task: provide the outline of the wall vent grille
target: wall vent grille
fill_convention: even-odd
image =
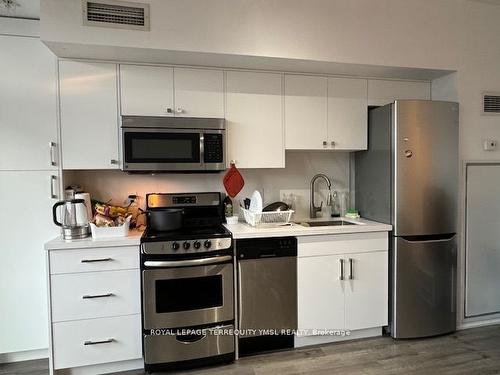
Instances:
[[[496,92],[498,93],[484,93],[483,96],[483,113],[486,114],[500,114],[500,92]]]
[[[95,1],[83,0],[83,24],[87,26],[109,27],[136,30],[149,31],[149,4],[112,0],[103,0]]]

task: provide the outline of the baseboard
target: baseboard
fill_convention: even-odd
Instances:
[[[116,362],[101,364],[85,366],[67,369],[57,370],[54,373],[58,375],[87,375],[106,374],[125,371],[143,369],[144,367],[144,363],[142,358],[138,359]]]
[[[35,350],[31,350],[18,352],[4,353],[0,353],[0,363],[18,362],[39,359],[48,358],[48,349],[39,349]]]
[[[295,336],[294,347],[301,347],[315,345],[353,340],[373,337],[382,336],[382,327],[375,327],[366,329],[351,331],[349,335],[339,336],[334,335],[316,336]]]
[[[486,326],[495,325],[500,324],[500,318],[497,318],[493,319],[482,320],[470,321],[464,321],[459,324],[457,328],[457,330],[463,330],[472,328],[476,328]]]

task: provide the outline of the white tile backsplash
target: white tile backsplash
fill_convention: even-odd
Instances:
[[[246,184],[236,198],[238,202],[246,197],[250,197],[254,190],[260,190],[265,204],[280,200],[284,192],[297,194],[297,216],[305,217],[309,213],[309,186],[311,178],[318,173],[324,173],[332,180],[333,189],[340,191],[349,190],[349,154],[345,152],[288,152],[286,154],[286,168],[280,169],[244,169],[240,170]],[[129,174],[121,171],[103,170],[64,171],[64,185],[75,184],[80,185],[84,190],[89,192],[93,198],[121,205],[125,204],[128,194],[136,194],[143,198],[146,193],[157,192],[183,192],[216,191],[225,192],[222,182],[224,173],[212,174]],[[317,181],[317,205],[322,200],[326,203],[326,190],[323,181]]]

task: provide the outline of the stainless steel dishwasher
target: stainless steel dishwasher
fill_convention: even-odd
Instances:
[[[236,247],[238,266],[238,292],[239,314],[239,327],[242,333],[239,337],[239,354],[243,356],[259,352],[289,348],[293,347],[294,335],[289,331],[297,328],[297,239],[293,237],[279,237],[275,238],[265,238],[236,240]]]

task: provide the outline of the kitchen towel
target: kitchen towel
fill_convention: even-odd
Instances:
[[[244,185],[244,180],[242,176],[236,167],[234,163],[231,163],[230,167],[226,173],[223,179],[223,183],[227,193],[233,199],[242,189]]]

